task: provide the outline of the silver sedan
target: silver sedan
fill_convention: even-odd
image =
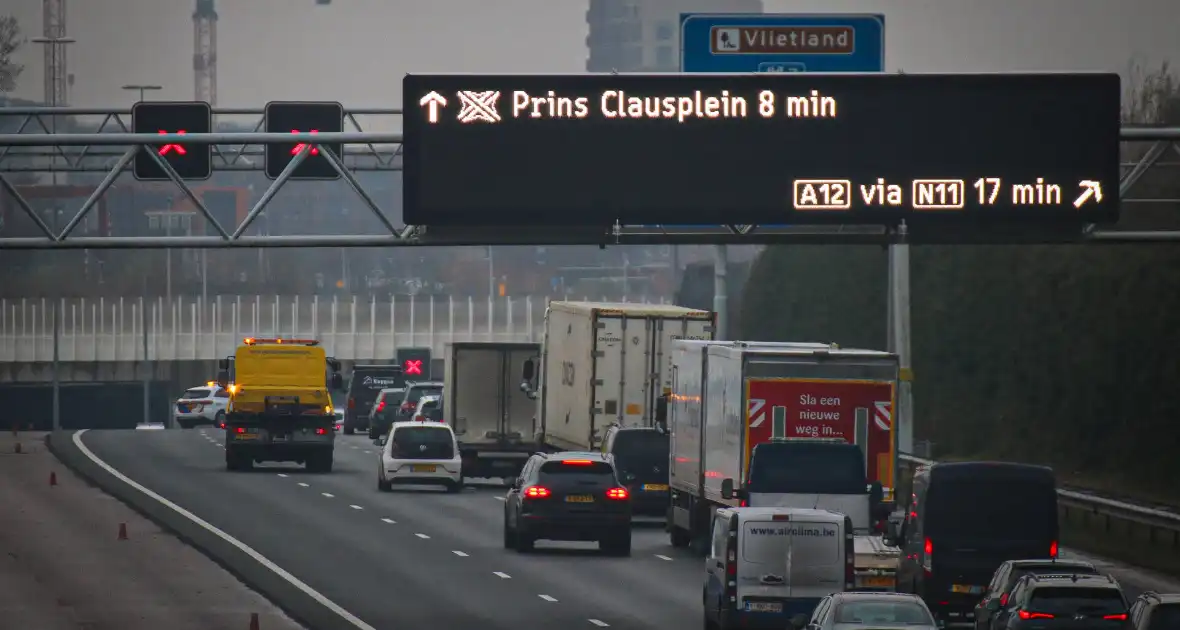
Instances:
[[[910,594],[879,592],[844,592],[830,595],[822,599],[813,612],[810,620],[805,620],[800,616],[794,620],[796,626],[809,630],[862,630],[868,626],[876,630],[937,630],[936,622],[924,602],[917,596]]]

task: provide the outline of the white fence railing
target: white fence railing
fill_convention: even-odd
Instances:
[[[145,336],[148,360],[212,360],[232,353],[243,337],[251,336],[309,337],[319,339],[329,354],[343,360],[378,360],[392,358],[397,347],[428,346],[441,356],[447,343],[455,341],[539,341],[547,298],[393,297],[220,296],[204,300],[179,297],[172,300],[131,298],[89,300],[81,299],[0,299],[0,362],[46,362],[54,359],[54,306],[61,319],[56,342],[60,362],[143,361]],[[634,302],[662,302],[641,297]]]

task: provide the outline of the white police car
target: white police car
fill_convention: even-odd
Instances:
[[[456,439],[451,427],[447,423],[428,421],[393,422],[380,451],[377,484],[380,491],[390,491],[395,484],[424,485],[441,485],[449,492],[459,492],[463,486],[462,464]]]
[[[212,425],[220,427],[224,422],[227,405],[229,401],[229,392],[214,382],[207,382],[205,386],[191,388],[185,391],[175,402],[173,411],[177,426],[187,429],[199,425]]]

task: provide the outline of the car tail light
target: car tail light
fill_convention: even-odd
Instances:
[[[928,555],[933,554],[933,545],[931,539],[926,538],[924,542],[924,553]]]
[[[383,412],[384,407],[386,403],[382,400],[383,401],[379,401],[375,409],[375,412],[379,413]]]
[[[1032,612],[1024,610],[1018,610],[1018,617],[1023,620],[1036,619],[1053,619],[1054,615],[1046,613]]]
[[[922,564],[924,572],[927,576],[932,575],[933,563],[933,544],[931,539],[927,538],[924,541]]]
[[[1008,602],[1009,597],[1009,593],[1003,593],[1000,597],[1000,605],[1006,607]]]
[[[351,409],[355,408],[355,398],[349,398],[348,401],[347,406],[350,410]]]
[[[1049,552],[1049,557],[1054,558],[1058,557],[1058,550],[1059,550],[1057,541],[1052,541],[1050,545]]]
[[[524,489],[523,495],[528,498],[535,499],[551,497],[551,491],[545,487],[539,486],[530,486]]]
[[[316,428],[315,430],[315,434],[318,435],[323,435],[327,434],[327,429],[320,427],[322,428]]]
[[[1116,620],[1123,621],[1127,620],[1128,616],[1126,613],[1116,614],[1106,615],[1102,618],[1105,620]]]
[[[609,499],[622,500],[626,500],[629,496],[627,489],[622,487],[615,487],[607,490],[606,494]]]
[[[223,429],[227,428],[224,422],[221,423],[219,423],[218,428]]]
[[[236,433],[241,434],[245,433],[246,429],[243,427],[236,427],[235,430]]]

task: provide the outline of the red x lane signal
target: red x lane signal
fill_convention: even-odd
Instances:
[[[292,156],[296,155],[303,150],[306,145],[305,143],[298,143],[290,152]],[[319,155],[319,149],[314,147],[311,148],[310,155],[314,156]],[[290,133],[295,134],[300,133],[300,130],[293,129]],[[311,130],[307,132],[313,134],[318,133],[318,130]]]
[[[423,373],[423,360],[419,359],[409,359],[404,362],[403,367],[403,373],[407,376],[421,376]]]
[[[177,144],[164,144],[157,150],[157,154],[161,156],[168,155],[171,151],[175,151],[179,155],[187,155],[187,151],[184,146]],[[172,132],[161,129],[157,131],[159,135],[165,135]],[[186,135],[186,130],[179,130],[175,132],[178,135]]]

